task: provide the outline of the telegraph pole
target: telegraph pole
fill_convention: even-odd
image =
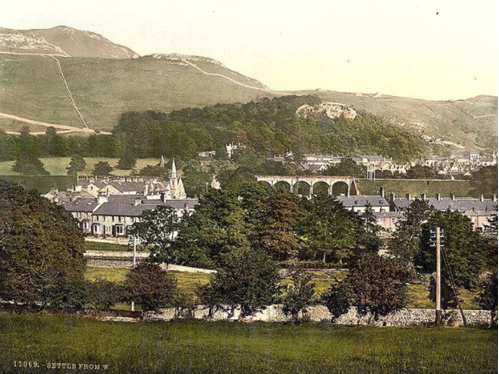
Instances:
[[[441,270],[440,241],[440,227],[437,227],[436,230],[436,305],[435,326],[437,327],[441,325]]]
[[[133,267],[137,266],[136,265],[136,237],[134,234],[133,239]],[[131,304],[131,311],[134,311],[134,301],[132,301]]]
[[[435,291],[435,326],[437,327],[441,325],[441,245],[441,236],[443,232],[440,227],[436,227],[436,231],[432,230],[429,232],[431,233],[430,237],[431,247],[436,247],[436,268]]]

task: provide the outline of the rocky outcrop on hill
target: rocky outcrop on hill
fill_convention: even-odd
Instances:
[[[128,48],[114,43],[100,35],[92,32],[78,30],[64,26],[60,26],[49,29],[29,30],[16,30],[0,28],[0,52],[18,54],[28,54],[55,55],[69,57],[90,57],[114,59],[123,59],[138,58],[140,56]]]
[[[306,117],[310,115],[324,113],[328,118],[335,119],[339,118],[343,116],[346,119],[354,119],[357,115],[356,111],[352,108],[344,104],[332,102],[323,102],[317,106],[313,106],[306,104],[299,107],[296,112],[296,115]]]

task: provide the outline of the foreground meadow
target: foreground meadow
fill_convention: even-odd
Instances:
[[[100,365],[101,372],[106,364],[108,373],[361,373],[497,373],[497,330],[433,328],[379,328],[335,326],[329,323],[296,325],[282,324],[183,321],[166,323],[133,323],[103,322],[64,315],[14,315],[2,312],[0,316],[0,373],[45,373],[53,363]],[[35,360],[39,368],[20,368],[13,366],[30,360],[33,367]]]

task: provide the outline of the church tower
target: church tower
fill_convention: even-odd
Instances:
[[[170,198],[173,199],[186,199],[186,194],[182,180],[182,179],[177,177],[177,173],[175,161],[176,160],[172,159],[172,166],[170,174],[169,188],[170,192]]]

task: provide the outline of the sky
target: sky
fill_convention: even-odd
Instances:
[[[427,0],[423,1],[405,0],[310,0],[306,2],[293,0],[182,0],[178,1],[164,0],[0,0],[0,27],[19,29],[48,28],[62,25],[98,33],[116,43],[125,45],[141,55],[156,53],[177,53],[204,56],[218,60],[231,69],[258,80],[274,90],[293,90],[320,89],[347,92],[377,93],[434,100],[464,99],[483,94],[498,96],[498,0]]]

